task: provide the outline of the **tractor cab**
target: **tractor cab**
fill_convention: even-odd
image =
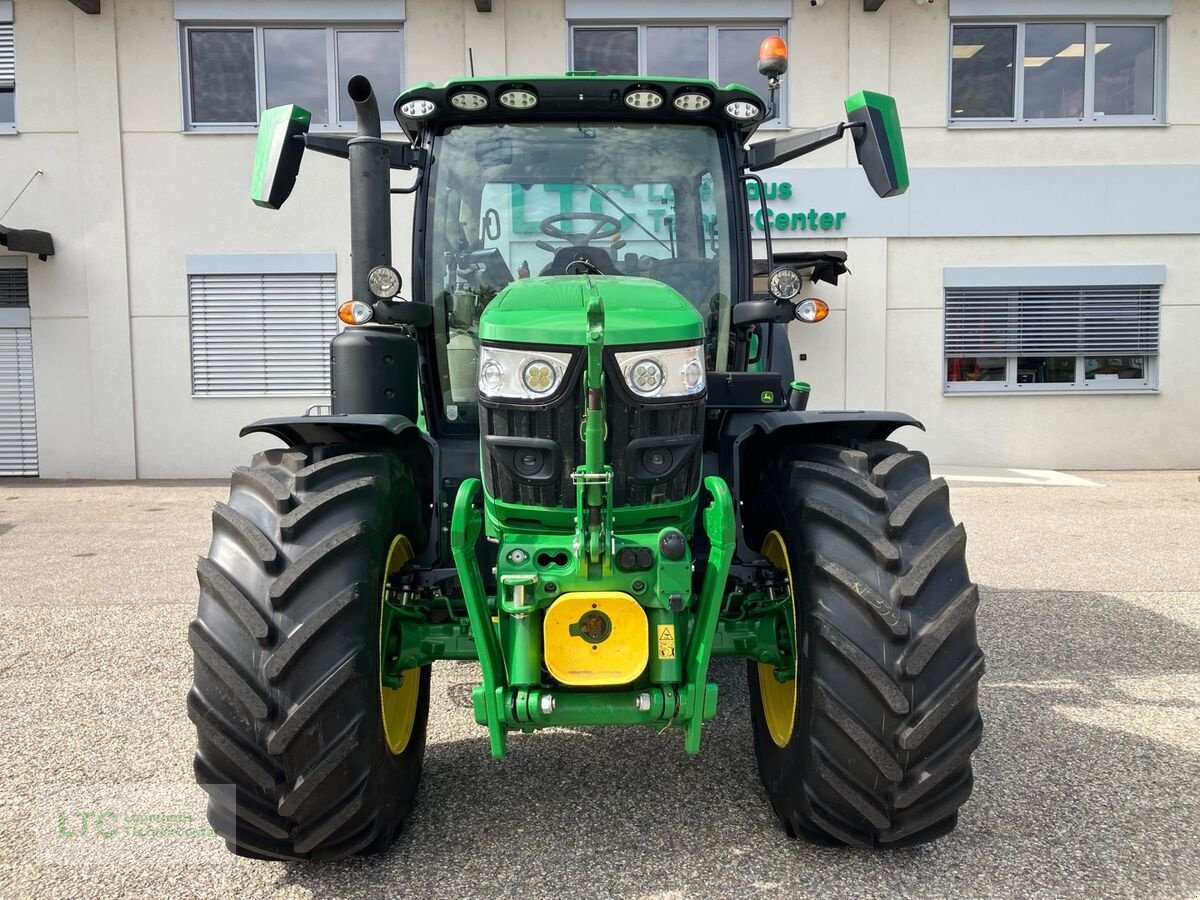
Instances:
[[[584,127],[578,122],[451,124],[435,140],[427,195],[424,270],[419,290],[433,307],[443,408],[450,418],[470,416],[476,401],[479,318],[498,295],[510,288],[526,296],[538,295],[543,285],[553,297],[553,280],[589,276],[603,282],[645,278],[682,296],[700,313],[710,338],[707,355],[712,369],[726,366],[730,308],[735,274],[731,249],[733,190],[717,134],[708,126],[662,122],[603,122]]]
[[[746,203],[737,166],[739,149],[767,112],[759,99],[747,89],[688,79],[638,80],[573,72],[562,79],[455,80],[444,86],[419,85],[396,100],[396,115],[413,144],[427,150],[432,163],[419,189],[418,207],[424,217],[424,246],[415,249],[421,268],[413,299],[432,304],[438,391],[445,424],[476,420],[480,317],[497,296],[510,288],[529,299],[555,279],[587,276],[601,282],[637,279],[655,283],[642,296],[653,297],[660,287],[686,300],[704,323],[706,368],[722,372],[730,363],[731,305],[747,290],[749,271],[738,262],[746,258]],[[536,322],[524,340],[538,341]]]

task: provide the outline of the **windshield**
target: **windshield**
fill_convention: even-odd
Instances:
[[[564,123],[468,125],[451,128],[438,139],[429,197],[427,291],[434,305],[439,371],[447,420],[475,421],[478,316],[497,293],[512,280],[571,274],[648,277],[666,283],[695,304],[707,323],[709,369],[724,369],[728,345],[731,275],[727,190],[719,138],[713,129],[696,125],[632,123]]]

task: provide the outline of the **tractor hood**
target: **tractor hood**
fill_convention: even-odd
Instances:
[[[501,291],[483,312],[479,325],[479,338],[484,341],[546,345],[584,346],[587,341],[588,327],[586,303],[594,285],[604,304],[604,342],[606,346],[655,344],[703,340],[704,334],[703,319],[693,305],[672,288],[656,280],[637,277],[554,276],[517,280]]]

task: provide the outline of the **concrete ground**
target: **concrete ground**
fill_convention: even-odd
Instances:
[[[952,507],[968,528],[971,571],[983,590],[978,627],[989,665],[980,695],[987,730],[976,760],[976,789],[954,834],[922,849],[877,853],[821,848],[785,839],[757,782],[742,666],[716,665],[722,704],[695,760],[683,756],[680,734],[579,728],[514,738],[510,759],[493,762],[466,706],[477,670],[469,664],[435,665],[429,748],[415,814],[395,849],[382,857],[318,866],[236,860],[208,839],[186,832],[163,837],[162,821],[200,822],[202,799],[190,781],[194,731],[183,710],[192,664],[184,633],[195,603],[194,561],[208,543],[210,505],[226,495],[223,485],[194,483],[66,484],[0,480],[0,896],[427,897],[1029,897],[1200,897],[1200,485],[1196,473],[1081,473],[1083,478],[989,481],[953,472]]]

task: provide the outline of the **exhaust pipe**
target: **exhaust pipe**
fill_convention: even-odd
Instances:
[[[378,265],[391,265],[390,157],[389,147],[382,139],[378,105],[369,79],[360,74],[349,79],[348,92],[355,106],[357,135],[348,141],[350,182],[352,278],[352,297],[368,303],[374,302],[368,286],[368,273]]]
[[[381,138],[381,127],[378,106],[375,100],[372,87],[368,78],[361,75],[355,75],[349,79],[347,87],[348,93],[355,106],[357,127],[357,136]]]
[[[417,388],[418,355],[416,341],[399,329],[368,326],[346,328],[331,341],[331,413],[352,415],[371,414],[401,415],[415,421],[418,415]],[[369,79],[358,74],[349,80],[348,93],[356,108],[357,135],[348,141],[351,217],[352,297],[373,305],[375,300],[368,287],[369,272],[376,266],[391,265],[390,148],[381,137],[379,109]]]

